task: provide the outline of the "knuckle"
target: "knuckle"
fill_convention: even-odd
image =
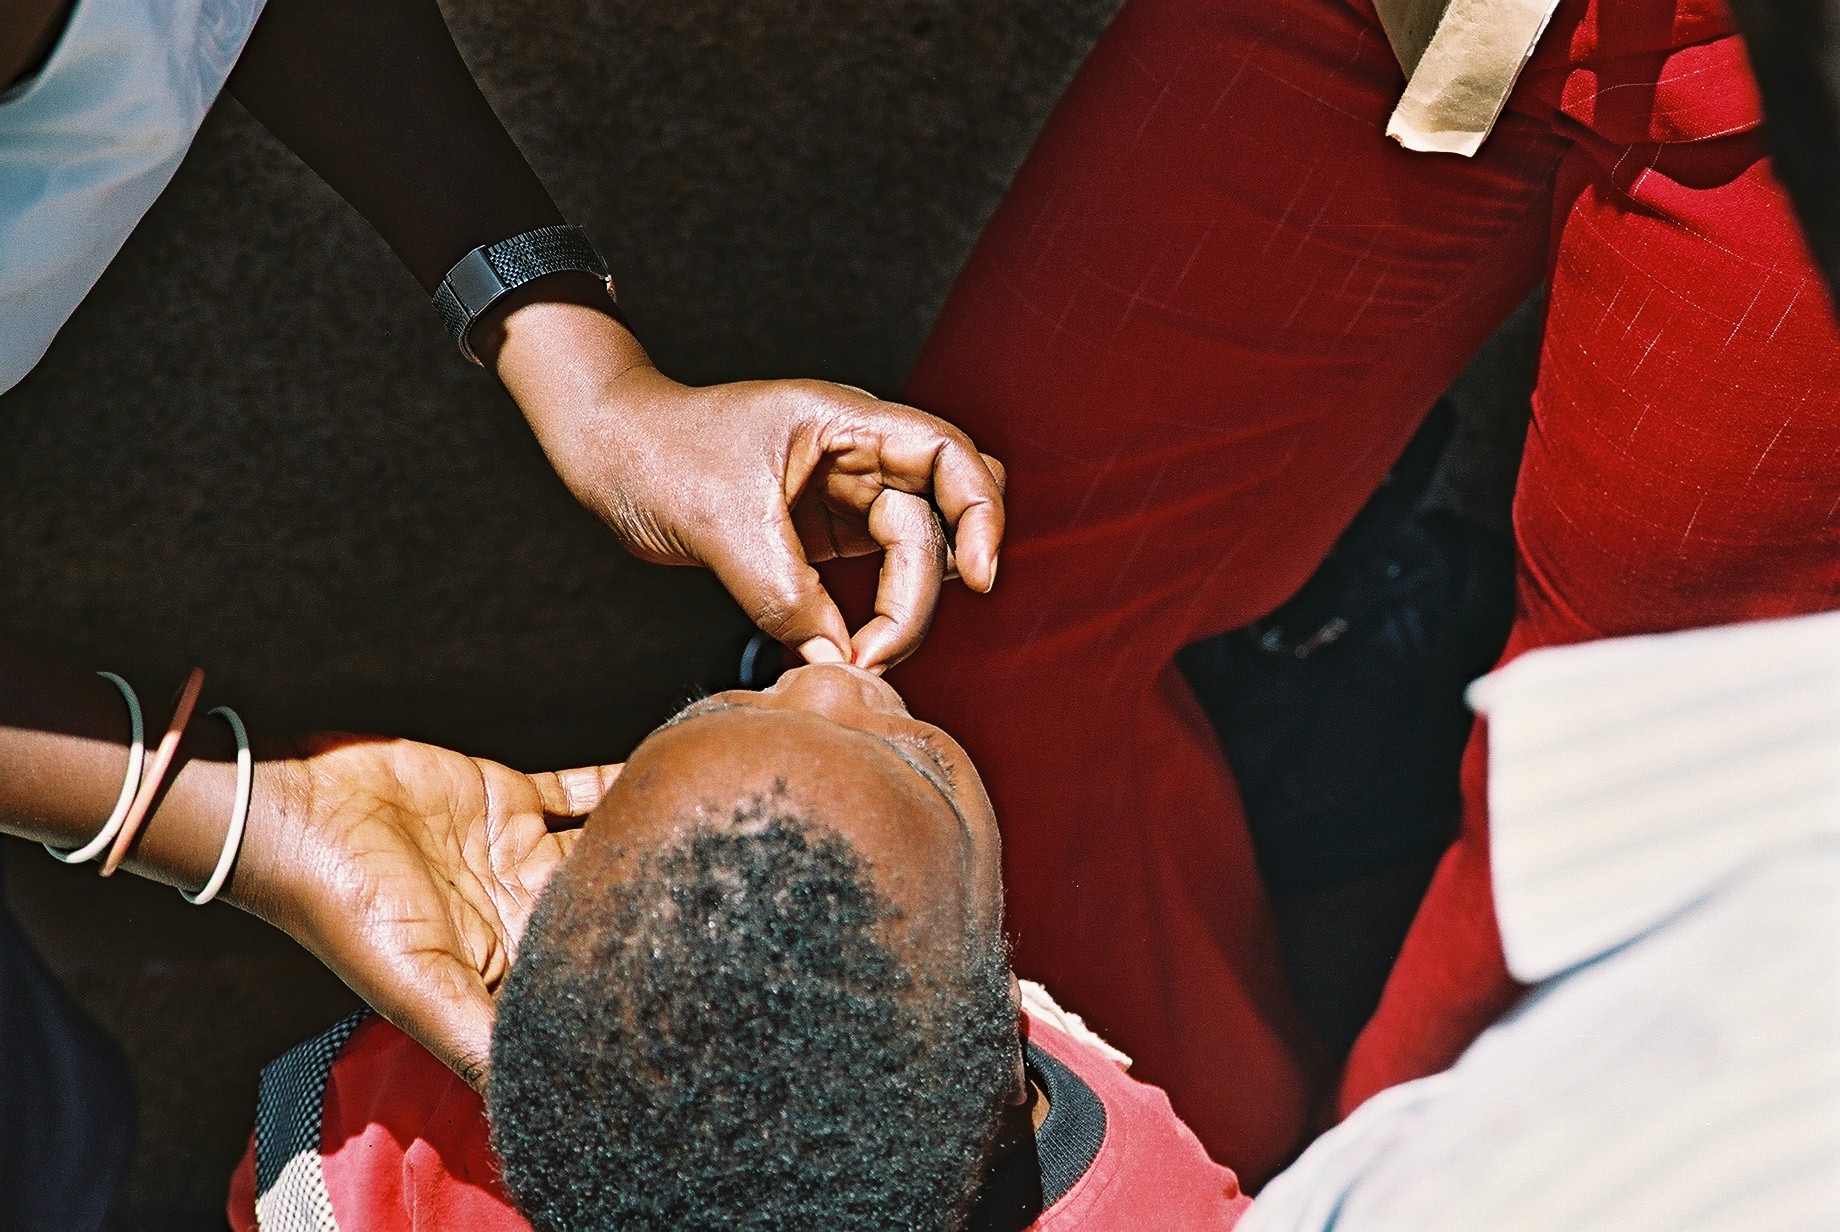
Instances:
[[[781,383],[782,391],[790,398],[800,403],[814,402],[832,404],[841,401],[840,392],[843,387],[830,382],[812,378],[790,378]]]
[[[801,619],[805,596],[795,590],[776,589],[762,593],[756,600],[752,615],[757,625],[770,635],[781,641],[786,641],[797,632]]]
[[[987,454],[979,454],[995,482],[1000,492],[1005,490],[1007,485],[1007,468],[998,458]]]

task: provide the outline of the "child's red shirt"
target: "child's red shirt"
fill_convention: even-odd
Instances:
[[[256,1133],[232,1183],[228,1214],[235,1232],[394,1232],[464,1229],[468,1232],[531,1232],[500,1185],[482,1102],[475,1093],[427,1052],[380,1017],[355,1016],[275,1062],[264,1071]],[[1051,1110],[1036,1136],[1036,1151],[1012,1154],[993,1174],[971,1227],[992,1232],[1067,1232],[1225,1230],[1250,1206],[1233,1173],[1210,1160],[1159,1089],[1131,1078],[1110,1050],[1041,997],[1031,995],[1026,1013],[1030,1075],[1047,1093]],[[1041,1194],[1040,1206],[1013,1197],[1035,1189]]]

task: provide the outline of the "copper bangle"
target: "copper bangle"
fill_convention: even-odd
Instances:
[[[176,756],[178,748],[201,691],[204,675],[202,668],[193,668],[179,693],[170,723],[158,746],[127,815],[114,839],[101,870],[101,876],[109,877],[118,869],[150,811],[154,800]]]

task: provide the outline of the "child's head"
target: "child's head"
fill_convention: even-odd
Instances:
[[[538,907],[500,1001],[489,1096],[495,1139],[512,1196],[540,1230],[745,1228],[938,1229],[954,1227],[967,1208],[1005,1107],[1020,1093],[1017,1012],[1002,934],[999,843],[990,804],[964,751],[937,729],[913,719],[887,685],[855,669],[832,666],[796,670],[766,693],[726,693],[691,706],[637,749]]]

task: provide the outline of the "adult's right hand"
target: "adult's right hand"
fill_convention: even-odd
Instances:
[[[600,307],[554,298],[523,304],[509,313],[485,349],[566,485],[636,554],[655,563],[703,565],[713,570],[756,624],[812,661],[852,661],[873,671],[899,662],[917,647],[930,624],[941,586],[952,568],[975,591],[994,585],[1004,524],[1004,469],[951,424],[914,408],[877,399],[859,389],[816,380],[754,381],[690,388],[657,372],[629,333]],[[813,566],[823,560],[884,552],[873,619],[852,635]]]
[[[823,381],[752,382],[693,389],[662,377],[620,321],[603,284],[585,273],[555,273],[520,287],[484,313],[469,334],[470,346],[511,391],[563,481],[632,550],[649,561],[710,567],[756,623],[812,659],[851,659],[872,670],[896,662],[919,645],[948,569],[944,540],[955,540],[958,572],[974,590],[991,586],[1002,532],[1002,472],[960,432],[928,414]],[[433,0],[269,0],[228,84],[240,101],[372,223],[429,291],[469,249],[564,220],[472,81]],[[884,551],[875,618],[853,637],[812,566],[819,560]]]

